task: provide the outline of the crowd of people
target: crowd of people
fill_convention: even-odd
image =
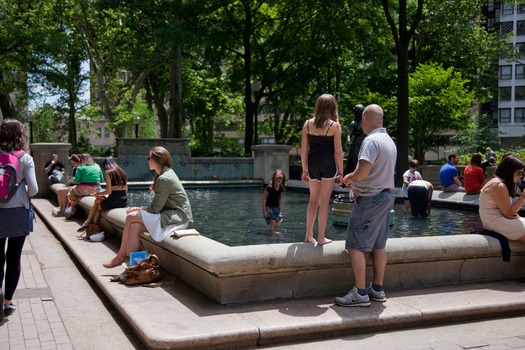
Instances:
[[[396,146],[383,124],[383,110],[377,103],[366,106],[356,105],[349,131],[347,165],[343,168],[342,134],[336,99],[331,94],[323,94],[317,99],[312,118],[306,120],[302,129],[301,158],[302,172],[301,179],[309,186],[309,199],[306,215],[305,243],[322,246],[333,242],[325,236],[329,207],[334,184],[347,188],[352,195],[353,205],[348,224],[345,246],[351,266],[354,286],[347,295],[335,298],[336,304],[344,307],[369,306],[371,301],[384,302],[386,297],[383,285],[385,277],[387,258],[386,246],[390,223],[389,216],[394,204],[394,175],[397,152]],[[53,154],[43,170],[49,184],[63,183],[57,192],[58,205],[51,214],[71,219],[76,215],[79,198],[95,195],[95,201],[78,232],[84,232],[94,225],[100,228],[101,212],[115,208],[126,208],[126,217],[120,247],[115,256],[102,266],[112,269],[127,261],[131,253],[140,249],[140,235],[146,232],[157,242],[162,242],[171,231],[186,229],[193,220],[190,202],[184,188],[173,168],[171,155],[164,147],[152,147],[147,156],[148,167],[155,175],[151,189],[154,195],[147,207],[127,207],[128,176],[112,157],[105,157],[101,168],[88,153],[70,156],[71,176],[66,176],[67,171],[57,155]],[[440,184],[443,192],[464,192],[468,195],[479,195],[479,212],[483,228],[500,234],[511,240],[525,241],[525,218],[521,218],[518,213],[525,201],[525,192],[520,187],[525,171],[525,163],[515,155],[505,154],[498,163],[495,153],[487,146],[484,161],[481,153],[473,153],[461,177],[458,171],[459,155],[453,152],[440,170]],[[25,238],[33,229],[34,214],[29,199],[38,192],[33,159],[28,153],[21,152],[18,179],[26,182],[7,203],[0,202],[0,220],[14,220],[16,225],[0,225],[0,281],[4,281],[5,290],[0,289],[0,319],[17,309],[12,300],[20,275],[20,257]],[[423,179],[419,169],[419,162],[414,159],[408,162],[408,169],[403,175],[402,196],[404,213],[426,217],[430,215],[433,184]],[[272,234],[276,232],[282,219],[281,208],[286,185],[286,178],[283,171],[276,169],[262,195],[262,214]],[[28,136],[22,124],[14,119],[3,119],[0,131],[0,153],[13,154],[24,149]],[[366,278],[366,256],[369,252],[372,256],[373,274],[370,284]],[[494,176],[487,179],[486,168],[495,165]],[[313,236],[317,220],[317,239]]]

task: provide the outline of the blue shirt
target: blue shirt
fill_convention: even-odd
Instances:
[[[449,162],[442,166],[440,170],[440,181],[441,185],[443,188],[451,185],[455,183],[453,178],[458,176],[458,172],[454,164],[450,161]]]

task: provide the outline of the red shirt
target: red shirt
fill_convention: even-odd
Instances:
[[[481,167],[474,166],[468,165],[464,171],[464,184],[465,192],[473,192],[481,190],[485,179],[484,173]]]

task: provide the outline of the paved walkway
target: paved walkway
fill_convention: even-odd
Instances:
[[[36,219],[35,231],[27,238],[22,255],[22,273],[14,299],[17,309],[13,315],[4,318],[0,325],[0,350],[42,349],[145,349],[105,298],[100,298],[100,291],[92,288],[90,279],[87,280],[68,254],[39,218]]]
[[[172,348],[210,348],[218,346],[233,348],[320,349],[362,348],[367,349],[525,349],[525,284],[521,281],[506,281],[425,289],[388,292],[387,303],[373,303],[370,308],[344,308],[333,305],[333,297],[298,299],[227,305],[217,305],[173,277],[165,276],[164,284],[158,288],[127,288],[121,285],[109,283],[109,276],[99,264],[114,252],[117,242],[91,243],[76,240],[74,233],[79,223],[49,216],[48,221],[64,242],[56,241],[39,217],[35,230],[26,243],[23,256],[23,275],[15,297],[18,310],[0,324],[0,349],[145,349],[134,333],[153,348],[163,348],[163,340],[172,339]],[[51,205],[45,200],[33,200],[42,213],[50,212]],[[114,309],[119,311],[128,324],[124,324]],[[63,244],[67,244],[74,258],[64,249]],[[146,300],[143,296],[149,296],[155,300]]]

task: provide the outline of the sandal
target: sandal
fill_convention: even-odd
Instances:
[[[87,223],[89,224],[85,224],[80,227],[80,228],[76,231],[80,233],[86,231],[89,227],[92,224]]]

